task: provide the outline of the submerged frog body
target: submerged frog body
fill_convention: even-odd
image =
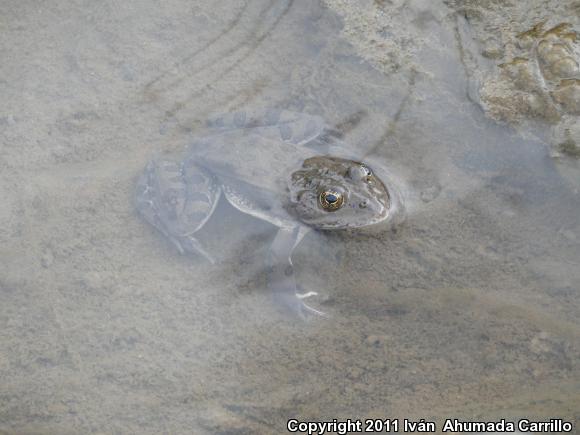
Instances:
[[[242,212],[276,225],[279,230],[270,250],[271,286],[282,299],[300,312],[304,309],[318,312],[304,304],[297,290],[291,258],[294,248],[310,229],[328,230],[363,227],[389,219],[395,207],[393,194],[369,166],[356,160],[339,156],[346,153],[336,140],[329,140],[328,131],[319,117],[285,111],[268,110],[263,112],[243,112],[221,116],[207,122],[213,133],[191,143],[183,160],[155,160],[150,162],[138,182],[137,207],[143,217],[171,240],[181,252],[200,253],[213,263],[213,258],[195,237],[195,233],[202,228],[211,216],[222,194],[230,204]]]

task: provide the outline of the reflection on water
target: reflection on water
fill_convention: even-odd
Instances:
[[[60,1],[41,6],[28,2],[11,2],[3,16],[2,113],[0,240],[0,430],[9,433],[283,433],[287,419],[382,418],[506,418],[529,417],[578,419],[580,406],[579,189],[577,160],[567,154],[554,161],[548,143],[550,125],[531,124],[518,128],[498,123],[482,109],[480,72],[496,66],[486,37],[485,13],[474,14],[471,2],[360,2],[355,6],[338,1],[169,1],[160,8],[156,3]],[[352,153],[386,168],[401,181],[407,219],[392,228],[309,234],[293,253],[294,266],[304,290],[320,292],[317,305],[332,317],[303,322],[278,309],[268,290],[264,263],[276,229],[221,202],[199,239],[223,258],[215,267],[195,256],[184,256],[136,216],[133,199],[136,180],[151,156],[179,152],[200,130],[208,114],[274,106],[320,116],[335,128]],[[534,2],[534,11],[563,12],[564,2]]]

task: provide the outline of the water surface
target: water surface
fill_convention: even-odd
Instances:
[[[494,120],[480,100],[478,74],[498,66],[480,53],[486,15],[475,21],[465,10],[471,3],[415,2],[362,2],[355,7],[339,1],[233,1],[105,2],[60,1],[6,1],[2,24],[0,193],[0,431],[7,433],[284,433],[286,419],[383,418],[474,418],[559,417],[578,421],[580,405],[580,226],[579,169],[574,158],[553,159],[550,127],[533,120],[524,127]],[[179,152],[200,129],[207,114],[267,106],[303,111],[324,117],[361,158],[387,167],[398,179],[408,208],[405,221],[393,227],[346,233],[311,233],[295,251],[294,260],[302,287],[322,294],[315,303],[332,317],[304,322],[279,310],[268,292],[263,261],[276,230],[223,204],[200,238],[224,259],[215,267],[196,256],[182,256],[136,214],[133,203],[135,179],[151,156]],[[537,13],[561,13],[552,1]]]

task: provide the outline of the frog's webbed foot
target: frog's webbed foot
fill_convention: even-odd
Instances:
[[[302,318],[306,318],[308,314],[322,316],[327,316],[324,312],[315,309],[304,302],[305,299],[316,295],[316,292],[300,293],[297,284],[293,265],[291,259],[291,254],[297,245],[309,230],[307,227],[300,226],[293,228],[281,228],[278,232],[271,248],[270,263],[270,286],[274,293],[275,298],[285,306]]]

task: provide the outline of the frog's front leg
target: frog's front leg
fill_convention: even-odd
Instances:
[[[323,316],[326,314],[307,305],[304,301],[305,298],[317,293],[311,292],[302,295],[298,291],[294,269],[291,258],[291,256],[295,248],[303,238],[310,230],[310,228],[300,225],[292,228],[280,228],[271,247],[270,258],[270,286],[274,292],[276,298],[293,311],[304,317],[306,312]]]

